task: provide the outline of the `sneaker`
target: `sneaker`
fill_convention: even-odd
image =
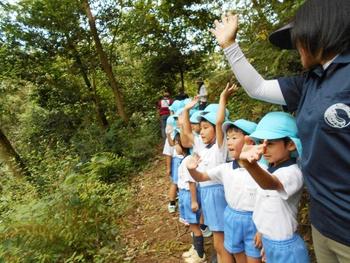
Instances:
[[[191,257],[185,258],[185,262],[188,263],[202,263],[206,262],[206,258],[204,253],[202,258],[197,255],[199,254],[195,251],[196,252],[192,254]]]
[[[168,212],[171,213],[175,213],[176,211],[176,205],[171,205],[169,202],[168,207]]]
[[[203,231],[201,228],[201,230],[203,237],[208,237],[212,236],[212,233],[208,227],[206,227]]]
[[[192,256],[194,252],[195,253],[197,254],[195,250],[193,245],[191,245],[191,248],[187,251],[182,254],[183,259],[184,258],[188,258]]]

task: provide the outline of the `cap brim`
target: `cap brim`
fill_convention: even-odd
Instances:
[[[274,45],[282,49],[295,49],[291,39],[291,30],[293,27],[294,23],[292,22],[288,24],[270,34],[269,39],[270,42]]]

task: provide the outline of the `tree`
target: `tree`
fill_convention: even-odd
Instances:
[[[84,10],[89,22],[90,30],[94,40],[97,52],[99,56],[101,65],[108,78],[110,84],[114,94],[119,114],[124,121],[127,122],[128,118],[125,111],[121,92],[120,89],[120,85],[117,81],[114,75],[112,67],[108,60],[107,56],[102,46],[101,41],[99,37],[96,25],[94,16],[92,14],[90,6],[88,0],[82,0],[82,3]]]
[[[153,1],[139,0],[134,2],[133,6],[129,9],[125,11],[124,33],[123,38],[129,39],[132,44],[140,49],[140,54],[145,60],[145,72],[148,76],[147,80],[159,89],[162,85],[174,86],[176,82],[180,82],[180,92],[184,90],[185,74],[199,66],[205,54],[212,51],[214,42],[212,42],[208,29],[214,19],[214,15],[206,4],[202,4],[203,1]]]
[[[20,156],[14,148],[2,130],[1,128],[0,130],[0,157],[8,167],[11,172],[16,176],[30,176],[30,174],[26,166]]]

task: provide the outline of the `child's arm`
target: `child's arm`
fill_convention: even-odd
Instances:
[[[167,155],[165,156],[166,166],[166,175],[170,177],[171,175],[171,166],[172,156]]]
[[[197,200],[197,194],[196,183],[194,182],[189,182],[189,188],[191,195],[191,208],[193,212],[194,212],[198,211],[199,207]]]
[[[194,136],[192,132],[189,114],[190,109],[191,109],[196,105],[198,101],[198,99],[196,96],[193,100],[186,105],[185,106],[181,114],[181,119],[179,124],[180,128],[180,136],[181,142],[183,146],[189,148],[193,147],[194,140]]]
[[[167,126],[166,124],[166,127],[165,131],[167,140],[170,146],[174,146],[175,144],[175,142],[173,138],[171,138],[171,134],[172,134],[174,130],[173,126],[172,126],[168,124]]]
[[[218,144],[219,148],[221,148],[223,144],[224,137],[224,133],[222,130],[222,124],[224,123],[225,119],[225,112],[226,108],[227,100],[232,93],[237,90],[237,85],[233,84],[230,88],[230,85],[228,82],[225,88],[222,92],[220,96],[219,104],[219,108],[217,113],[216,130],[216,140]]]
[[[279,191],[284,190],[283,186],[279,179],[275,176],[259,166],[257,162],[265,151],[267,146],[267,142],[265,139],[264,143],[256,146],[254,145],[245,144],[240,155],[240,161],[244,167],[250,174],[253,178],[259,185],[262,189],[269,190],[277,190]],[[251,139],[247,136],[246,136],[246,142]]]
[[[196,169],[198,166],[199,161],[199,157],[198,155],[194,155],[189,157],[186,162],[186,166],[189,172],[193,179],[194,179],[198,182],[208,181],[211,180],[207,173],[197,171]]]

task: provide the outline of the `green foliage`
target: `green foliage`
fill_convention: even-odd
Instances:
[[[127,158],[118,156],[112,153],[102,152],[97,154],[92,157],[91,161],[84,164],[82,171],[87,176],[97,176],[97,179],[104,182],[114,182],[123,177],[127,176],[133,172],[132,168],[133,166],[131,161]]]
[[[118,154],[124,156],[130,160],[135,168],[142,166],[149,158],[155,154],[156,150],[156,146],[159,142],[159,129],[155,112],[150,112],[146,113],[134,113],[132,116],[128,127],[123,127],[119,121],[114,124],[106,135],[106,144],[109,150]]]
[[[111,160],[107,158],[103,159],[93,158],[87,167],[91,168],[88,173],[69,174],[59,186],[56,191],[40,199],[26,194],[26,204],[23,196],[21,202],[14,200],[11,209],[7,209],[2,205],[0,236],[0,258],[6,262],[115,262],[118,258],[118,252],[121,248],[117,238],[118,230],[115,220],[124,213],[131,195],[126,182],[120,181],[115,184],[107,184],[99,180],[104,169],[110,165]],[[5,197],[12,195],[14,191],[18,191],[18,188],[5,193]]]

